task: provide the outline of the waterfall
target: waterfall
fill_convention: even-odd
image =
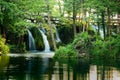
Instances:
[[[39,29],[40,32],[42,36],[45,47],[44,51],[47,52],[51,51],[50,50],[49,41],[48,43],[47,37],[43,31]]]
[[[96,31],[98,30],[98,26],[92,25],[91,26],[95,32]],[[103,30],[101,28],[100,30],[100,34],[101,38],[104,38]]]
[[[61,39],[60,39],[58,31],[56,27],[55,26],[56,32],[56,42],[61,42]]]
[[[28,33],[29,43],[29,50],[31,50],[29,51],[36,50],[35,42],[31,32],[29,32],[31,31],[27,29]]]

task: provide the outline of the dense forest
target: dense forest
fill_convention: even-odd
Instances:
[[[29,30],[31,32],[35,40],[36,48],[36,50],[41,51],[43,51],[45,46],[44,45],[44,39],[42,39],[42,34],[39,33],[39,29],[44,30],[44,32],[47,36],[50,45],[50,49],[51,51],[55,51],[56,53],[55,57],[81,57],[85,56],[88,57],[99,56],[104,57],[110,57],[115,58],[120,56],[120,0],[0,0],[0,54],[5,54],[10,52],[13,53],[21,53],[19,52],[25,53],[29,51],[30,51],[28,35]],[[58,42],[56,39],[56,35],[57,31],[58,31],[60,39]]]

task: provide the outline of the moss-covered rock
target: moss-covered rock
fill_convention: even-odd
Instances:
[[[30,29],[32,30],[31,31],[35,40],[36,48],[38,50],[44,50],[44,44],[42,36],[39,30],[37,29],[39,28],[34,27]]]

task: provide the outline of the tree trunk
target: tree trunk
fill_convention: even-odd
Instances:
[[[21,35],[18,39],[17,48],[18,46],[19,52],[23,52],[24,48],[23,46],[24,36]]]
[[[85,26],[86,25],[82,24],[83,28],[83,32],[85,32]]]
[[[86,12],[84,8],[84,5],[82,5],[82,14],[83,12],[82,18],[85,23],[86,21],[85,16],[86,18]],[[86,28],[86,23],[84,24],[83,22],[83,32],[85,32]],[[84,0],[82,0],[81,3],[82,4],[84,4]]]
[[[53,32],[52,31],[52,25],[50,20],[50,16],[49,5],[49,0],[46,0],[47,11],[48,15],[48,24],[50,27],[50,32],[53,44],[54,50],[56,50],[57,46],[56,48],[56,44]]]
[[[110,23],[110,9],[108,7],[107,9],[108,20],[107,25],[107,33],[109,37],[111,32]]]
[[[120,32],[120,14],[118,14],[118,28],[117,26],[118,30],[117,30],[119,34]]]
[[[19,48],[22,43],[22,37],[21,35],[18,39],[17,47],[18,46]]]
[[[60,0],[58,0],[59,11],[60,13],[60,17],[63,17],[63,14],[61,4]]]
[[[103,64],[102,68],[101,79],[101,80],[105,80],[105,66]]]
[[[88,31],[88,27],[89,27],[87,20],[86,22],[86,31]]]
[[[105,12],[103,10],[101,17],[102,15],[102,24],[103,28],[104,40],[106,36],[105,31],[105,19],[103,18],[105,18],[104,14]]]
[[[97,22],[98,30],[97,34],[99,35],[100,33],[100,24],[99,19],[99,15],[97,13]]]
[[[73,24],[74,34],[74,38],[76,35],[76,9],[75,4],[75,0],[73,0]]]
[[[80,23],[81,18],[80,13],[80,9],[79,12],[79,18],[78,22]],[[79,34],[81,31],[81,25],[79,25]]]
[[[100,32],[100,24],[101,23],[97,22],[98,30],[98,35]]]
[[[1,25],[1,33],[2,37],[6,39],[6,27]]]

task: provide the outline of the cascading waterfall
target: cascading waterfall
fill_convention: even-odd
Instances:
[[[29,51],[36,50],[35,42],[31,32],[29,32],[31,31],[27,29],[28,33],[29,43],[29,50],[31,50]]]
[[[56,42],[61,42],[61,39],[60,39],[58,31],[56,27],[55,26],[56,32]]]
[[[96,31],[98,30],[98,26],[92,25],[91,25],[95,32]],[[103,39],[104,37],[103,30],[101,28],[100,30],[100,35]]]
[[[39,29],[38,29],[40,32],[42,36],[45,47],[44,51],[46,52],[50,52],[50,48],[49,43],[47,39],[47,37],[43,31]]]

